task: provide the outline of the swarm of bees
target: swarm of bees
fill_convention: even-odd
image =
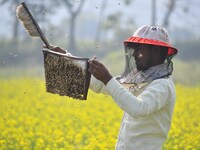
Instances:
[[[46,91],[54,94],[58,94],[62,96],[67,96],[71,97],[75,99],[86,100],[87,98],[88,89],[90,80],[90,74],[88,71],[88,59],[84,58],[80,58],[74,57],[65,56],[49,52],[50,51],[43,51],[44,57],[45,78],[46,82]]]

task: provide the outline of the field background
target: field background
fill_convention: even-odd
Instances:
[[[105,64],[113,76],[120,74],[124,71],[124,48],[123,41],[132,35],[137,28],[146,25],[154,24],[160,26],[164,26],[169,31],[171,44],[177,48],[180,52],[173,58],[174,66],[173,77],[176,85],[177,97],[171,130],[168,138],[163,147],[164,150],[200,150],[200,70],[199,66],[200,62],[200,34],[199,30],[200,22],[200,0],[160,0],[119,0],[115,1],[99,0],[61,0],[57,1],[53,0],[0,0],[0,97],[0,150],[113,150],[116,142],[120,124],[123,113],[109,96],[94,93],[89,90],[88,101],[78,101],[67,97],[63,97],[46,93],[45,89],[42,47],[43,44],[40,39],[29,37],[16,15],[16,8],[20,2],[25,1],[50,43],[64,48],[74,55],[84,57],[91,58],[95,55],[99,60]]]
[[[89,90],[88,101],[80,101],[69,98],[46,93],[44,80],[40,78],[9,78],[5,79],[0,79],[0,89],[1,93],[0,102],[0,149],[3,150],[44,150],[57,150],[55,149],[64,150],[113,150],[117,139],[121,118],[123,113],[113,101],[111,97],[100,94],[96,94]],[[200,149],[200,112],[199,108],[200,104],[200,94],[199,96],[200,87],[195,87],[183,86],[178,84],[176,85],[177,95],[177,99],[171,128],[168,139],[164,145],[164,150],[178,150],[182,149],[187,150],[196,150]]]
[[[8,41],[0,42],[4,49],[0,49],[0,150],[89,150],[113,150],[116,142],[122,115],[123,113],[109,96],[99,95],[89,91],[88,101],[79,101],[46,93],[45,89],[43,61],[41,50],[42,48],[41,43],[35,46],[35,40],[30,48],[28,43],[17,43],[20,45],[17,49]],[[163,147],[164,150],[196,150],[200,149],[200,100],[200,72],[198,54],[196,59],[190,55],[186,53],[191,60],[186,59],[180,54],[185,52],[181,51],[174,59],[174,69],[173,76],[175,81],[177,93],[177,100],[171,129],[168,138]],[[97,53],[97,58],[106,65],[112,75],[120,74],[124,68],[124,54],[123,49],[116,49],[101,55],[103,52],[95,50],[90,54],[86,54],[89,58],[93,57],[93,53]]]

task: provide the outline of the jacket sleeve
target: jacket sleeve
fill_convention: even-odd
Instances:
[[[92,74],[90,84],[90,89],[95,92],[98,93],[102,93],[106,95],[108,95],[109,94],[104,84],[103,85],[103,81],[102,83],[99,79],[98,81]]]
[[[167,79],[159,79],[152,81],[150,85],[138,96],[137,97],[133,95],[119,83],[113,78],[107,83],[106,88],[111,96],[112,96],[114,100],[117,104],[120,107],[127,113],[136,118],[146,116],[160,109],[169,103],[172,96],[174,96],[174,100],[175,98],[174,85]]]

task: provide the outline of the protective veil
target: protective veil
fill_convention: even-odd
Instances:
[[[167,77],[172,74],[173,68],[173,64],[171,60],[171,57],[167,57],[164,63],[163,64],[152,67],[144,71],[138,71],[136,66],[134,56],[133,58],[134,49],[127,46],[125,46],[125,69],[121,76],[120,75],[117,79],[122,83],[129,84],[135,84],[135,85],[146,82],[150,82],[153,80],[165,77]]]

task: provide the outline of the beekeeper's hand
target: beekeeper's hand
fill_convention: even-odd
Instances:
[[[104,65],[100,62],[95,59],[91,59],[90,58],[89,63],[90,68],[89,66],[89,72],[97,79],[101,81],[106,85],[112,77],[112,76]]]
[[[53,51],[65,54],[68,53],[66,49],[65,51],[63,48],[53,45],[50,45],[50,48],[49,49]],[[47,46],[45,45],[43,45],[43,48],[47,48]]]

